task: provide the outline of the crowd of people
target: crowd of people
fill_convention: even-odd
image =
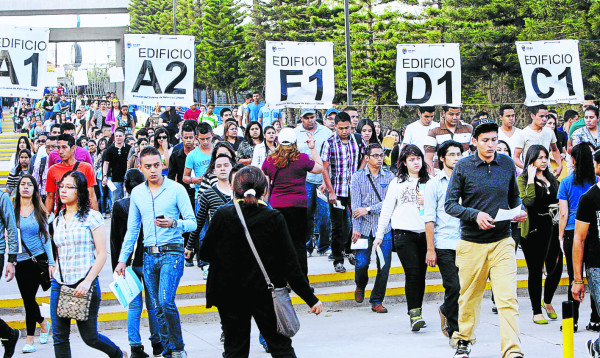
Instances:
[[[545,325],[559,317],[551,304],[562,275],[564,255],[575,304],[574,329],[578,330],[578,303],[584,299],[582,267],[586,268],[593,301],[600,304],[600,245],[598,234],[600,156],[599,109],[589,95],[580,112],[571,109],[560,115],[542,105],[527,108],[526,128],[518,129],[513,106],[500,105],[496,121],[484,111],[467,121],[460,106],[418,106],[418,119],[399,129],[383,128],[379,121],[360,117],[358,108],[301,109],[297,123],[286,123],[282,112],[265,105],[256,91],[241,106],[215,111],[216,105],[155,108],[144,124],[136,107],[121,104],[113,92],[94,100],[51,93],[39,101],[17,100],[13,106],[14,131],[22,133],[12,158],[6,193],[0,193],[0,232],[7,232],[9,278],[16,276],[26,313],[27,337],[23,352],[35,352],[34,333],[38,323],[41,327],[40,345],[48,342],[49,327],[34,300],[39,288],[51,290],[51,317],[56,357],[70,357],[68,319],[56,315],[62,285],[75,289],[75,296],[90,295],[89,319],[77,322],[84,343],[116,358],[128,355],[96,330],[100,295],[98,275],[108,258],[103,221],[111,219],[110,252],[113,271],[124,276],[129,265],[144,284],[153,356],[187,357],[175,295],[185,267],[199,266],[207,283],[207,307],[217,306],[221,320],[224,357],[248,357],[250,340],[249,321],[252,316],[259,327],[262,346],[275,357],[295,357],[291,339],[278,333],[270,290],[247,241],[251,239],[275,288],[289,285],[318,315],[323,307],[310,284],[308,259],[312,255],[328,256],[336,273],[346,272],[346,264],[355,266],[355,301],[364,302],[372,252],[376,260],[377,274],[369,302],[374,313],[388,313],[384,301],[393,252],[397,254],[405,273],[406,308],[410,330],[416,333],[428,325],[422,311],[428,267],[438,266],[446,293],[439,311],[443,333],[458,358],[469,358],[486,283],[491,282],[495,312],[499,315],[502,358],[523,357],[519,327],[516,251],[521,247],[528,267],[528,288],[534,324]],[[141,294],[129,305],[127,319],[131,357],[148,357],[141,339],[140,320],[143,304]],[[8,356],[12,356],[19,333],[0,320],[0,334]],[[595,304],[586,329],[600,332],[600,319]],[[600,356],[600,343],[589,341],[588,348],[593,357]],[[510,209],[519,212],[508,218],[502,213]],[[249,297],[242,305],[236,297]]]

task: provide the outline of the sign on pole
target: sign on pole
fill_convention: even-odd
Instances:
[[[335,94],[334,76],[333,43],[329,42],[278,42],[266,41],[266,101],[268,106],[272,108],[297,108],[301,107],[322,108],[330,108]]]
[[[584,94],[578,47],[578,40],[561,40],[557,41],[516,42],[517,51],[523,77],[526,93],[525,105],[532,106],[542,104],[553,104],[562,103],[579,104],[584,102]]]
[[[24,27],[8,25],[0,25],[0,96],[12,97],[41,98],[46,85],[47,61],[47,53],[49,38],[49,28]]]
[[[157,35],[139,34],[125,34],[124,38],[125,46],[125,68],[124,99],[125,103],[131,103],[143,105],[175,105],[188,106],[193,103],[194,56],[194,36]]]
[[[459,43],[443,43],[439,44],[397,44],[396,86],[398,97],[398,102],[401,106],[410,105],[430,106],[437,105],[461,105],[461,68]]]

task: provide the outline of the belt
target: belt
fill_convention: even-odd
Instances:
[[[166,244],[168,245],[156,246],[148,246],[144,247],[144,252],[150,254],[157,254],[162,252],[171,251],[175,251],[183,253],[184,249],[183,245],[177,244]]]

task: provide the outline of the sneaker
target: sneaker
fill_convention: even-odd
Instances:
[[[173,351],[171,355],[171,358],[187,358],[187,352],[184,350],[180,351]]]
[[[443,312],[442,313],[441,306],[437,308],[441,319],[441,330],[445,337],[450,338],[450,336],[447,330],[448,328],[448,322],[447,318]]]
[[[7,339],[2,339],[1,343],[4,347],[4,358],[11,358],[14,354],[15,348],[17,343],[21,336],[21,334],[20,330],[14,329],[12,329],[11,336]]]
[[[380,313],[388,313],[388,312],[387,308],[386,308],[380,304],[375,304],[374,306],[373,304],[371,308],[373,312]]]
[[[225,339],[224,332],[221,332],[220,341],[222,343],[224,343]]]
[[[270,353],[270,350],[267,343],[262,334],[259,334],[259,341],[266,353]]]
[[[417,332],[422,328],[424,328],[425,324],[425,322],[422,317],[422,309],[420,308],[415,308],[417,309],[412,309],[409,311],[410,319],[411,329],[413,332]]]
[[[454,355],[454,358],[469,358],[469,353],[470,355],[471,347],[470,349],[471,342],[464,340],[458,340],[456,348],[456,351]]]
[[[328,260],[330,261],[334,261],[335,260],[333,256],[333,254],[329,254],[328,256]]]
[[[132,346],[131,349],[131,358],[146,358],[150,356],[144,351],[144,346]]]
[[[593,340],[588,340],[587,345],[588,354],[590,358],[596,358],[600,357],[600,352],[598,352],[595,348],[595,346]]]
[[[498,314],[498,310],[495,304],[494,304],[492,308],[492,313],[497,314]]]
[[[360,289],[356,288],[355,291],[354,295],[355,299],[355,302],[360,303],[362,303],[364,300],[365,291],[364,289]]]
[[[347,258],[350,264],[350,265],[354,266],[356,262],[356,258],[354,254],[355,253],[348,253],[350,254],[345,254],[344,257]]]
[[[49,336],[50,326],[48,322],[46,321],[44,321],[46,325],[47,329],[47,332],[40,332],[39,343],[42,344],[47,344]]]
[[[335,268],[335,272],[339,273],[343,273],[346,272],[346,268],[344,267],[343,263],[339,263],[334,266]]]
[[[163,356],[163,350],[164,350],[162,345],[159,341],[158,343],[152,343],[152,349],[154,358],[155,357],[159,357]]]
[[[586,330],[597,332],[600,332],[600,323],[596,322],[594,322],[590,321],[586,327]]]
[[[185,260],[185,267],[192,267],[194,266],[193,261],[191,261]]]
[[[202,268],[203,274],[203,279],[206,280],[207,280],[209,271],[209,266],[205,266]]]
[[[22,349],[22,352],[25,353],[33,353],[37,350],[34,344],[25,344]]]

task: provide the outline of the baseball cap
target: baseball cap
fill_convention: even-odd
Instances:
[[[494,121],[488,118],[482,118],[473,122],[473,129],[472,138],[477,138],[478,135],[487,131],[492,130],[498,131],[498,124]]]
[[[278,137],[278,141],[280,145],[285,145],[283,146],[291,145],[296,143],[296,136],[295,131],[291,128],[283,128],[279,133]]]
[[[316,113],[315,109],[311,109],[305,108],[303,109],[301,109],[301,117],[303,117],[308,114],[316,114]]]
[[[338,110],[334,108],[331,108],[327,110],[326,113],[325,117],[328,117],[330,114],[335,113],[336,115],[340,113],[339,112]]]

